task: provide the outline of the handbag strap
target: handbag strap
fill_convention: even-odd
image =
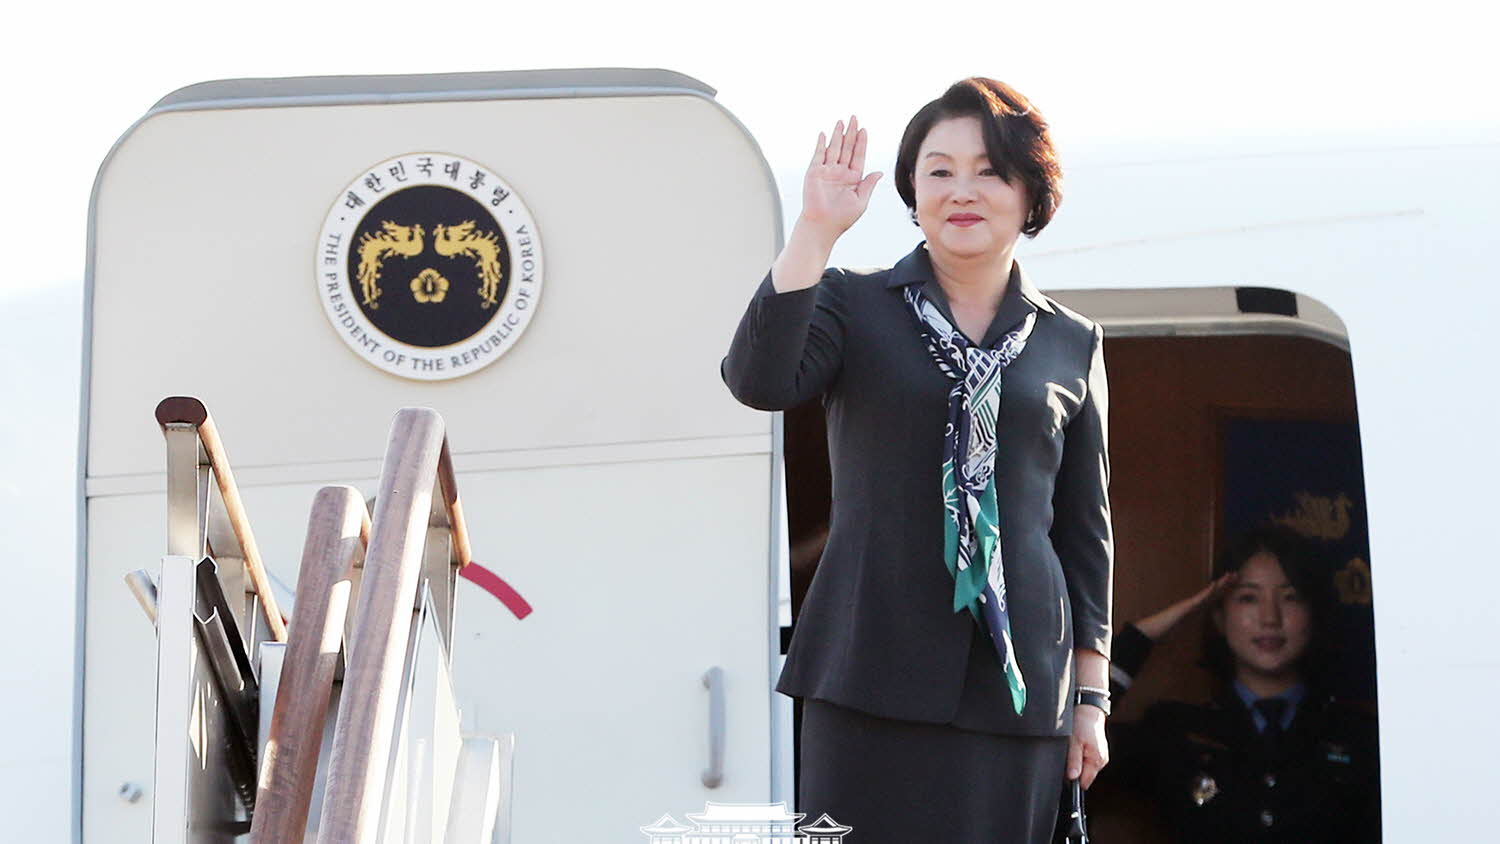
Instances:
[[[1079,780],[1074,779],[1069,781],[1072,807],[1070,814],[1070,822],[1063,841],[1067,844],[1088,844],[1089,838],[1087,831],[1087,825],[1084,801],[1084,791]]]

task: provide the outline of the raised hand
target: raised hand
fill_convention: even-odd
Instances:
[[[1150,639],[1155,640],[1159,639],[1176,626],[1187,616],[1207,604],[1211,604],[1222,596],[1238,582],[1238,572],[1232,572],[1222,575],[1195,593],[1133,623],[1142,632]]]
[[[857,117],[851,116],[847,129],[842,121],[837,122],[830,137],[819,133],[817,144],[804,179],[801,222],[819,233],[831,243],[845,232],[866,210],[874,187],[882,174],[877,172],[867,175],[863,173],[867,143],[867,131],[858,127]]]
[[[772,268],[772,284],[777,292],[786,292],[808,288],[818,283],[837,239],[864,213],[880,173],[863,174],[867,138],[865,130],[858,128],[857,119],[851,116],[847,131],[842,121],[837,122],[831,137],[820,134],[804,180],[802,211]]]

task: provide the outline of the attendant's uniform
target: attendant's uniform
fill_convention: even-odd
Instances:
[[[1025,710],[1016,714],[996,651],[969,611],[954,612],[954,580],[943,562],[942,454],[951,380],[936,366],[902,288],[913,283],[957,326],[923,244],[889,270],[830,270],[810,289],[777,294],[768,275],[752,297],[721,370],[734,397],[755,408],[781,411],[821,397],[826,412],[833,491],[829,540],[801,609],[777,690],[804,699],[798,811],[831,814],[859,841],[1042,842],[1051,833],[1071,729],[1075,646],[1109,654],[1112,562],[1106,441],[1107,393],[1100,328],[1038,292],[1016,261],[996,316],[979,345],[989,348],[1033,313],[1036,321],[1023,352],[1004,369],[995,466],[1002,553],[1014,647],[1028,689]]]
[[[1280,696],[1261,699],[1238,682],[1223,685],[1208,705],[1160,701],[1149,708],[1141,723],[1111,723],[1108,730],[1113,759],[1102,775],[1101,784],[1136,788],[1149,794],[1179,843],[1208,842],[1274,844],[1378,844],[1381,838],[1376,720],[1363,712],[1302,685]],[[1148,657],[1152,641],[1133,625],[1128,625],[1116,636],[1112,680],[1113,696],[1121,697]]]

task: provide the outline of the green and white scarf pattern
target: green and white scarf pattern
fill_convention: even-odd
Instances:
[[[992,349],[978,347],[956,330],[915,283],[905,286],[905,297],[917,319],[931,355],[942,372],[955,382],[949,394],[948,418],[944,434],[942,489],[944,505],[944,560],[955,581],[953,612],[967,610],[986,628],[1002,664],[1016,714],[1022,713],[1026,700],[1026,686],[1012,640],[1000,539],[1000,523],[995,485],[996,434],[1004,369],[1022,353],[1035,325],[1036,313],[1029,314],[1019,327],[1007,333]]]

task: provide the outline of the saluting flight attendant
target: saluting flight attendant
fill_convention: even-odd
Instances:
[[[1039,234],[1059,207],[1061,173],[1043,115],[1014,89],[994,80],[971,77],[920,109],[906,128],[897,155],[895,185],[925,239],[890,270],[824,269],[836,240],[862,215],[881,173],[864,174],[867,137],[854,118],[820,135],[804,180],[802,213],[741,321],[722,369],[733,396],[751,407],[780,411],[820,397],[826,410],[833,488],[829,539],[801,611],[777,690],[804,699],[798,810],[832,815],[861,842],[1044,842],[1051,833],[1065,775],[1089,783],[1104,764],[1112,565],[1106,438],[1107,390],[1099,327],[1041,294],[1013,255],[1019,236]]]
[[[1160,700],[1151,706],[1140,723],[1118,723],[1112,729],[1120,753],[1109,778],[1124,787],[1145,791],[1153,799],[1177,843],[1212,841],[1227,844],[1375,844],[1381,839],[1377,725],[1373,716],[1330,695],[1321,682],[1334,657],[1326,643],[1326,624],[1331,602],[1326,572],[1313,545],[1285,527],[1262,526],[1233,542],[1219,562],[1217,579],[1195,594],[1123,628],[1117,641],[1113,677],[1119,697],[1145,664],[1155,642],[1198,609],[1211,609],[1204,663],[1218,680],[1212,701],[1203,704]]]

